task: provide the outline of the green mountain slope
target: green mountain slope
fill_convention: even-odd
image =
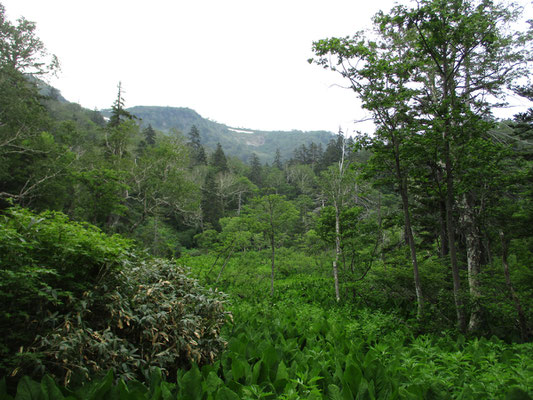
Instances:
[[[333,136],[332,132],[320,131],[303,132],[299,131],[263,131],[235,128],[204,118],[192,109],[184,108],[149,106],[137,106],[126,109],[131,113],[141,119],[141,125],[146,126],[150,123],[153,128],[169,134],[174,130],[187,134],[193,125],[196,125],[200,132],[202,142],[207,148],[214,149],[219,141],[227,155],[237,157],[247,162],[252,153],[256,153],[262,162],[272,163],[278,147],[283,159],[291,158],[293,150],[303,144],[307,145],[312,142],[326,146]],[[103,110],[102,115],[109,116],[109,110]]]

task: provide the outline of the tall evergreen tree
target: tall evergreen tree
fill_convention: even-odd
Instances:
[[[132,120],[136,118],[124,108],[124,104],[123,92],[121,82],[119,82],[118,87],[117,99],[115,101],[112,106],[111,116],[108,123],[108,127],[117,127],[124,120]]]
[[[215,151],[212,156],[211,160],[211,164],[214,168],[216,173],[222,172],[226,172],[230,169],[228,169],[227,160],[221,145],[222,144],[218,143]]]
[[[250,172],[248,178],[249,176],[250,181],[259,187],[261,187],[263,182],[263,172],[261,163],[258,156],[254,153],[252,153],[252,156],[250,164],[251,167]]]
[[[338,162],[342,159],[343,155],[343,149],[345,144],[345,140],[343,135],[340,134],[336,137],[331,139],[328,144],[325,151],[322,153],[320,161],[317,167],[317,172],[322,171],[326,169],[331,165]]]
[[[283,168],[283,165],[281,159],[281,155],[280,150],[281,149],[277,148],[273,164],[273,167],[275,167],[280,170],[284,169]]]
[[[219,220],[223,215],[222,204],[219,197],[216,179],[216,171],[209,167],[202,189],[201,206],[202,218],[204,229],[210,226],[219,231],[221,230]]]
[[[155,145],[156,141],[156,133],[150,123],[143,131],[145,143],[149,146],[151,146]]]
[[[193,125],[190,130],[188,135],[189,137],[189,146],[191,150],[191,159],[192,165],[207,165],[207,159],[204,147],[201,143],[200,133],[196,125]]]

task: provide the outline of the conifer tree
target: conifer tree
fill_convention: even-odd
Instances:
[[[278,148],[277,147],[273,165],[273,167],[275,167],[280,170],[284,169],[283,168],[283,165],[281,159],[280,149]]]
[[[145,142],[148,146],[152,146],[155,145],[156,141],[156,135],[155,131],[152,127],[150,123],[147,128],[144,129],[143,133],[145,138]]]
[[[222,216],[222,206],[218,192],[216,180],[216,172],[214,169],[210,168],[205,178],[204,184],[202,188],[201,207],[203,224],[205,229],[209,225],[213,228],[219,231],[221,230],[219,220]]]
[[[200,133],[196,125],[193,125],[190,130],[188,135],[190,140],[189,145],[191,152],[191,159],[192,165],[207,165],[207,159],[206,155],[205,150],[201,143]]]
[[[252,153],[251,163],[250,161],[251,167],[249,177],[250,181],[256,185],[260,187],[262,186],[263,177],[262,176],[263,172],[262,170],[262,166],[258,156],[254,153]]]
[[[217,143],[217,147],[215,151],[212,156],[211,163],[211,164],[214,168],[216,173],[223,172],[227,172],[228,170],[227,160],[221,145],[220,143]]]
[[[136,118],[124,108],[124,104],[123,92],[121,82],[118,83],[118,89],[117,98],[112,106],[112,110],[110,119],[108,123],[108,127],[117,127],[125,119],[132,120]]]

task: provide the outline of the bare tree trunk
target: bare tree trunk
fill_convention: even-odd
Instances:
[[[270,293],[272,297],[274,294],[274,286],[275,266],[275,243],[274,236],[272,233],[271,238],[271,288]]]
[[[506,283],[514,303],[514,305],[518,315],[518,319],[522,341],[525,342],[528,340],[528,336],[527,322],[521,304],[520,300],[517,295],[511,281],[510,276],[508,261],[508,248],[509,242],[502,231],[500,231],[500,236],[502,247],[502,262]]]
[[[382,223],[382,217],[381,196],[381,192],[378,191],[378,244],[380,251],[380,260],[381,260],[383,264],[384,270],[386,270],[386,267],[384,261],[384,237]]]
[[[448,243],[447,239],[446,220],[446,211],[445,200],[439,199],[439,212],[440,210],[439,219],[439,234],[441,243],[440,244],[440,255],[443,259],[448,253]]]
[[[401,194],[404,212],[404,221],[405,221],[407,237],[409,245],[411,257],[413,268],[413,272],[416,296],[417,298],[417,318],[420,319],[422,318],[424,306],[424,300],[420,280],[415,244],[412,229],[409,210],[408,205],[407,192],[405,186],[401,190]]]
[[[338,275],[338,262],[341,250],[340,249],[340,214],[338,205],[335,200],[335,230],[336,234],[335,241],[336,245],[335,250],[335,259],[333,263],[333,272],[335,289],[335,293],[336,301],[339,302],[340,300],[339,282]]]
[[[453,215],[454,193],[454,188],[449,145],[446,140],[445,146],[447,194],[446,197],[446,221],[449,253],[452,271],[453,289],[457,318],[458,329],[463,332],[466,330],[466,321],[463,303],[461,297],[460,279],[455,242],[455,225]]]
[[[417,299],[417,318],[419,319],[423,316],[424,302],[420,280],[414,237],[412,231],[407,190],[407,183],[400,166],[399,151],[399,145],[396,138],[393,136],[393,140],[395,159],[395,167],[401,195],[404,217],[405,231],[407,240],[410,250],[411,258],[413,269],[413,274],[415,287],[415,291]]]
[[[466,239],[466,248],[468,277],[470,300],[472,304],[470,318],[468,326],[468,331],[473,332],[477,331],[482,321],[480,304],[481,292],[479,276],[481,269],[481,241],[480,234],[474,213],[472,202],[469,199],[468,193],[463,196],[462,218],[461,218]]]

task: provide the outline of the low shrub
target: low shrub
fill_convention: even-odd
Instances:
[[[116,376],[126,379],[139,378],[143,367],[155,366],[174,378],[179,367],[188,367],[193,363],[201,365],[212,362],[226,344],[218,334],[228,315],[224,310],[224,298],[221,293],[203,288],[173,261],[149,258],[134,248],[133,243],[117,235],[108,236],[92,225],[72,222],[64,214],[51,212],[37,214],[17,206],[1,214],[0,237],[0,375],[11,375],[10,385],[24,373],[34,376],[48,373],[66,383],[73,379],[83,381],[112,370]]]
[[[41,372],[48,372],[68,383],[72,377],[83,380],[112,370],[116,376],[125,379],[140,379],[141,368],[157,366],[168,376],[175,377],[178,368],[188,367],[193,363],[201,365],[213,362],[225,345],[224,340],[218,334],[227,317],[223,307],[223,295],[204,288],[171,261],[158,259],[143,262],[119,274],[113,288],[110,282],[97,286],[92,290],[86,292],[73,311],[63,316],[54,318],[55,329],[43,336],[39,337],[36,345],[29,352],[42,355],[38,360]]]
[[[14,355],[21,347],[26,348],[31,344],[36,334],[44,334],[44,321],[51,315],[67,311],[73,300],[82,296],[84,292],[108,276],[126,268],[137,260],[132,242],[117,235],[108,236],[92,225],[72,222],[62,213],[48,211],[38,214],[20,207],[13,207],[4,211],[0,219],[0,374],[10,373],[15,363]]]

